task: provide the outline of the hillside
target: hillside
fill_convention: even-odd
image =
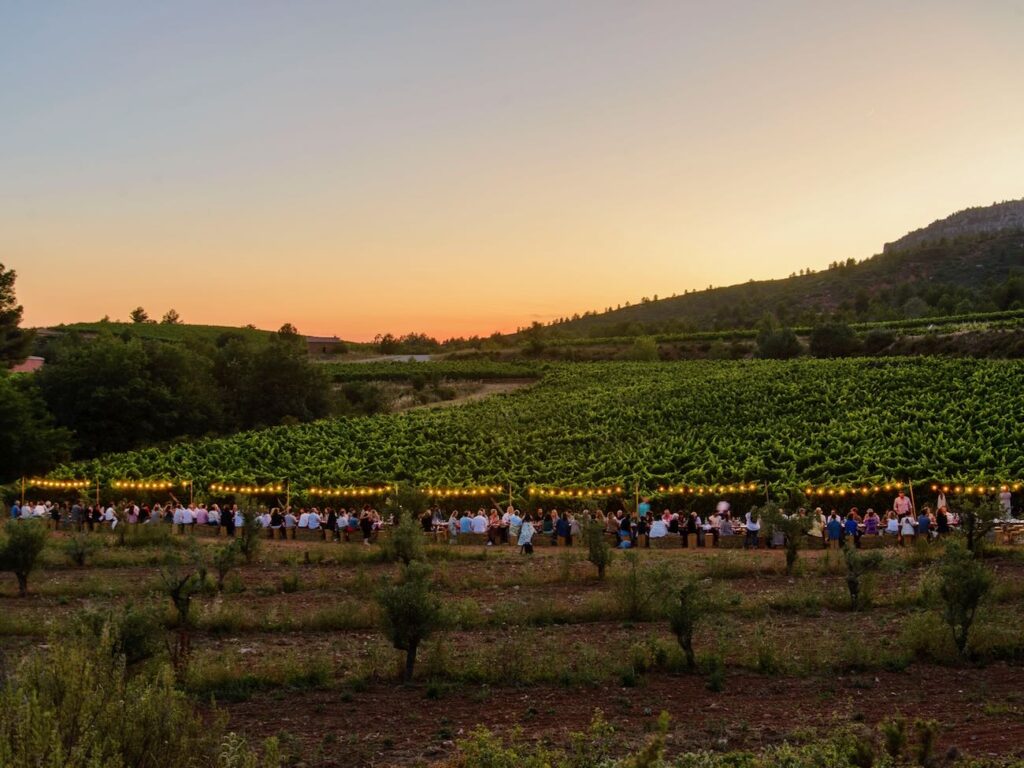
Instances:
[[[215,341],[224,334],[237,334],[251,338],[264,338],[272,332],[248,327],[239,327],[185,324],[141,323],[130,323],[105,321],[64,324],[45,330],[55,332],[76,332],[86,334],[94,334],[105,330],[118,335],[127,333],[142,339],[176,342],[192,340],[207,341]]]
[[[1024,229],[1024,199],[978,207],[972,207],[956,213],[920,229],[914,231],[891,243],[885,243],[883,253],[892,253],[947,239],[1019,229]]]
[[[858,262],[838,263],[823,271],[693,292],[656,301],[648,300],[608,312],[555,322],[549,332],[553,336],[617,336],[637,333],[749,328],[769,312],[790,325],[812,325],[824,318],[838,317],[853,323],[1007,310],[1024,306],[1024,218],[1016,228],[1013,205],[1024,211],[1024,201],[985,209],[971,209],[911,234],[886,248],[886,252]],[[994,222],[1013,224],[1015,228],[949,237],[946,233],[973,227],[994,226]],[[901,249],[895,246],[905,240],[913,244]]]

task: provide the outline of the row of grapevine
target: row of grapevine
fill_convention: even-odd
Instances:
[[[660,482],[716,483],[755,479],[782,486],[873,482],[907,478],[973,482],[1024,478],[1024,361],[941,360],[936,358],[658,363],[607,363],[547,365],[542,379],[531,388],[454,408],[362,418],[329,420],[143,450],[60,468],[53,477],[126,478],[191,478],[202,484],[219,481],[258,482],[287,478],[298,484],[324,486],[396,481],[441,485],[472,483],[563,486],[633,483],[652,488]]]

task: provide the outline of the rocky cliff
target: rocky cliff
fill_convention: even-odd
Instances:
[[[990,206],[969,208],[914,231],[893,242],[884,244],[884,254],[905,250],[944,239],[952,239],[960,236],[981,234],[1020,229],[1024,229],[1024,199],[994,204]]]

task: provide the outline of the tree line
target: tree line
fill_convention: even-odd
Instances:
[[[308,359],[305,343],[290,324],[264,338],[228,331],[212,342],[195,339],[177,342],[141,339],[129,333],[117,334],[105,331],[89,337],[72,332],[38,342],[47,363],[33,375],[10,374],[8,368],[26,358],[33,346],[33,333],[20,327],[23,309],[17,304],[14,289],[15,273],[0,266],[0,434],[0,482],[46,470],[61,461],[127,450],[174,439],[232,433],[240,430],[308,421],[329,415],[332,409],[332,389],[328,376]]]

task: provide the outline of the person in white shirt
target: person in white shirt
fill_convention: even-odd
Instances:
[[[271,515],[269,511],[265,510],[260,517],[260,522],[261,526],[265,529],[269,528],[271,523]]]
[[[1012,494],[1008,489],[1000,492],[999,496],[999,500],[1003,513],[1003,517],[1009,519],[1012,515]]]
[[[487,532],[488,522],[487,518],[484,514],[482,509],[479,509],[475,517],[472,518],[471,525],[471,529],[473,533],[479,533],[484,534]]]
[[[903,545],[912,545],[915,539],[917,522],[909,511],[900,517],[900,532]]]
[[[234,514],[234,522],[236,529],[244,528],[244,518],[243,514],[240,509],[235,509]]]
[[[909,513],[912,507],[911,500],[906,496],[904,491],[900,490],[897,497],[894,499],[893,508],[896,513],[901,517]]]
[[[283,526],[284,526],[286,539],[296,539],[296,531],[299,524],[295,515],[290,507],[288,507],[284,516]]]
[[[195,522],[195,512],[192,504],[187,507],[182,510],[182,526],[192,535]]]
[[[309,513],[304,509],[302,509],[299,516],[298,521],[298,527],[304,529],[308,527]]]
[[[221,513],[218,505],[214,504],[208,512],[208,524],[212,526],[221,526]]]
[[[307,519],[307,526],[310,531],[319,530],[321,523],[318,510],[314,507],[310,512]]]
[[[37,502],[34,508],[32,513],[34,518],[43,518],[47,515],[47,510],[45,506],[42,502]]]
[[[668,527],[662,518],[657,518],[652,523],[648,534],[650,538],[662,538],[666,536],[668,532]]]
[[[518,511],[513,509],[509,517],[508,532],[509,540],[513,542],[518,542],[523,523],[522,517],[518,513]]]
[[[744,544],[745,549],[749,547],[754,549],[758,548],[759,541],[760,523],[756,514],[752,511],[748,511],[745,516],[746,530],[747,532]]]
[[[112,506],[108,505],[104,513],[104,522],[111,525],[112,529],[116,520],[116,516],[114,510]]]

